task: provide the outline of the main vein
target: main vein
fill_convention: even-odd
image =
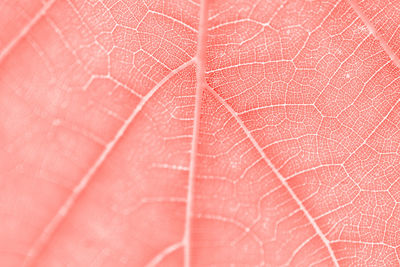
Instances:
[[[190,267],[190,262],[191,228],[193,203],[194,185],[196,170],[196,160],[198,145],[200,122],[200,117],[202,102],[203,89],[206,84],[205,78],[206,64],[206,51],[208,27],[207,23],[208,19],[208,0],[201,0],[200,9],[200,17],[198,39],[197,53],[195,58],[196,64],[196,82],[195,103],[193,133],[191,148],[189,175],[188,177],[187,194],[186,215],[185,220],[185,228],[183,237],[184,253],[184,267]]]

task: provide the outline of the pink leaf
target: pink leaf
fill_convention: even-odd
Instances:
[[[400,89],[400,5],[396,1],[352,0],[164,0],[87,0],[4,0],[0,7],[0,266],[111,266],[400,266]]]

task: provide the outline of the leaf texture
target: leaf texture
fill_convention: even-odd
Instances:
[[[0,5],[0,216],[0,266],[277,266],[400,266],[400,193],[400,70],[400,5],[395,1],[349,0],[89,0],[5,0]]]

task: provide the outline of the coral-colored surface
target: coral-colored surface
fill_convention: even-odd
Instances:
[[[2,0],[0,4],[0,266],[76,267],[103,266],[400,266],[400,103],[400,60],[400,6],[396,1],[354,0],[339,1],[275,0],[119,0]]]

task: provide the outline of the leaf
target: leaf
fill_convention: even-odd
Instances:
[[[4,0],[0,10],[0,247],[1,266],[327,266],[399,266],[400,188],[400,92],[399,88],[400,6],[396,1],[218,0],[185,1],[47,0],[14,1]]]

